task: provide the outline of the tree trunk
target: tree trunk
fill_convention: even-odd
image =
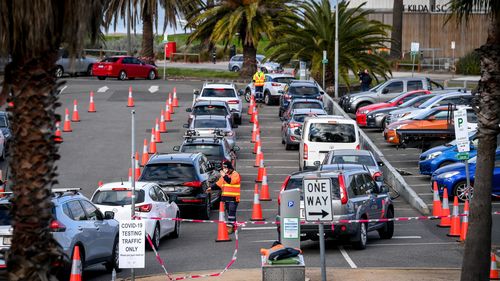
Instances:
[[[493,172],[497,143],[496,139],[500,131],[499,127],[500,121],[500,80],[500,15],[492,20],[489,28],[487,42],[477,50],[481,56],[481,78],[478,85],[478,92],[475,97],[478,104],[475,108],[478,120],[479,141],[475,174],[474,191],[474,196],[471,201],[470,210],[469,225],[463,258],[461,280],[489,280],[491,241],[492,219],[491,193]]]
[[[50,271],[53,263],[61,257],[62,252],[58,244],[53,238],[49,228],[50,221],[53,219],[50,187],[55,183],[56,169],[54,163],[59,158],[53,138],[56,117],[54,110],[58,105],[55,93],[56,83],[53,72],[58,52],[48,49],[42,56],[25,61],[21,61],[14,56],[13,61],[5,68],[5,83],[11,85],[12,99],[14,106],[11,110],[12,129],[13,137],[11,148],[10,164],[12,187],[14,195],[12,199],[13,237],[12,246],[7,254],[9,280],[55,280]]]
[[[393,20],[391,36],[391,40],[392,40],[391,44],[390,57],[394,59],[400,59],[402,50],[402,34],[403,12],[404,7],[403,4],[403,0],[394,0],[393,11]]]
[[[256,49],[254,45],[243,45],[243,55],[244,59],[241,71],[240,72],[240,77],[247,78],[249,78],[253,76],[257,69],[256,53]]]
[[[155,60],[154,49],[153,24],[153,19],[150,13],[148,1],[145,2],[142,13],[143,32],[142,36],[141,53],[141,59],[147,63],[154,64]]]

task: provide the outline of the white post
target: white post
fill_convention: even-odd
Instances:
[[[338,30],[338,15],[339,11],[338,6],[339,2],[340,1],[336,0],[335,11],[335,55],[334,70],[335,73],[334,77],[335,81],[334,82],[335,84],[334,89],[335,93],[334,97],[337,99],[339,97],[338,88],[339,60],[339,51]]]
[[[131,219],[134,220],[135,218],[135,110],[132,110],[131,113],[131,156],[132,177],[131,181],[132,185],[131,204]],[[134,281],[135,279],[135,275],[134,268],[132,268],[131,271],[131,280]]]

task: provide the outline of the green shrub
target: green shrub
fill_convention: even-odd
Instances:
[[[469,75],[480,75],[480,58],[479,54],[475,51],[472,51],[472,52],[463,57],[459,59],[456,65],[456,73],[460,74]]]

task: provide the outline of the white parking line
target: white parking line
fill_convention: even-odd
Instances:
[[[420,239],[423,237],[419,236],[393,236],[392,239]]]
[[[397,243],[391,244],[387,243],[377,244],[368,244],[366,245],[370,247],[373,246],[409,246],[428,245],[458,245],[461,243],[459,242],[430,242],[426,243]]]
[[[273,230],[277,228],[274,226],[269,226],[267,227],[242,227],[241,230]],[[272,240],[270,241],[275,241],[273,240]]]
[[[345,259],[349,265],[352,269],[356,269],[357,267],[357,266],[350,257],[347,253],[343,247],[344,246],[338,246],[339,249],[342,255]]]

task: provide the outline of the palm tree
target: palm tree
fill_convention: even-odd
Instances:
[[[327,50],[328,61],[325,80],[327,85],[332,85],[334,81],[334,67],[333,63],[335,54],[334,50],[335,30],[335,15],[328,0],[310,1],[304,2],[294,9],[295,13],[289,15],[275,31],[280,36],[271,41],[267,48],[270,52],[270,58],[279,62],[284,63],[297,59],[310,62],[312,74],[316,77],[320,77],[323,50]],[[389,42],[387,32],[390,27],[378,21],[369,20],[365,17],[373,11],[362,9],[364,4],[352,9],[348,8],[346,3],[342,2],[339,6],[339,75],[349,84],[349,71],[356,72],[365,68],[370,70],[373,74],[377,74],[383,77],[387,77],[390,67],[386,60],[378,54],[377,50],[386,47],[384,43]]]
[[[63,44],[74,56],[79,50],[90,32],[92,40],[96,39],[101,23],[104,0],[72,1],[43,0],[29,1],[4,0],[0,2],[0,14],[3,15],[0,21],[0,51],[4,57],[10,55],[12,60],[5,68],[4,82],[0,102],[4,103],[10,94],[14,105],[10,110],[11,114],[13,138],[11,149],[10,166],[11,173],[10,178],[13,194],[12,202],[13,234],[12,246],[9,251],[7,268],[10,280],[54,280],[51,271],[51,265],[61,257],[61,249],[53,238],[49,228],[50,221],[53,219],[50,189],[55,182],[56,172],[55,162],[59,157],[54,140],[55,121],[60,118],[55,113],[55,109],[58,105],[56,91],[65,82],[57,82],[54,73],[59,49]]]
[[[476,49],[481,58],[481,78],[476,89],[475,98],[475,109],[479,122],[478,126],[479,140],[474,183],[474,196],[470,206],[469,225],[463,258],[461,280],[489,280],[492,218],[491,194],[493,170],[495,161],[495,151],[497,147],[497,136],[500,132],[500,114],[498,110],[500,105],[500,1],[492,0],[451,0],[450,7],[458,25],[463,19],[467,22],[472,13],[479,9],[486,11],[490,16],[488,34],[485,44]]]
[[[163,31],[165,31],[167,26],[177,27],[177,20],[183,15],[191,12],[202,4],[201,0],[121,0],[111,0],[109,8],[106,12],[106,25],[109,26],[113,21],[116,31],[116,25],[118,18],[126,18],[127,5],[131,5],[134,12],[132,18],[127,20],[132,20],[132,26],[134,26],[140,14],[143,29],[142,38],[141,51],[140,55],[145,62],[149,63],[154,63],[155,59],[154,48],[154,37],[153,26],[155,26],[158,31],[158,21],[159,7],[165,10],[164,17]]]
[[[196,40],[203,40],[209,37],[209,42],[214,43],[222,42],[226,48],[236,37],[242,43],[244,60],[242,69],[240,73],[241,77],[250,77],[256,70],[256,53],[259,42],[264,36],[270,39],[274,37],[274,26],[279,24],[280,16],[287,13],[290,9],[291,0],[224,0],[215,2],[213,6],[204,6],[192,13],[188,18],[188,27],[195,29],[188,39],[189,44]]]

